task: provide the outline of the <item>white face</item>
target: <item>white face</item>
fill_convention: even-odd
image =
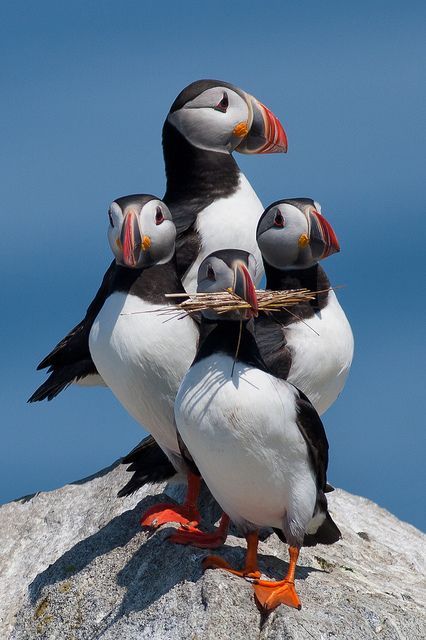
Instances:
[[[181,109],[169,114],[168,119],[190,143],[199,148],[218,152],[229,153],[241,142],[250,128],[252,119],[252,113],[249,107],[249,100],[245,101],[241,96],[230,88],[217,86],[206,90],[192,100],[186,103]]]
[[[208,293],[213,293],[225,291],[230,289],[242,298],[250,302],[252,299],[254,288],[253,281],[256,275],[256,261],[253,255],[241,250],[224,249],[213,253],[206,257],[201,264],[198,271],[197,292]],[[242,316],[240,312],[228,312],[225,314],[221,314],[221,318],[232,319],[240,319],[246,315],[245,311]],[[218,316],[215,311],[208,309],[202,312],[205,317],[213,320],[217,320]]]
[[[126,201],[123,211],[119,204],[114,201],[109,208],[110,225],[108,231],[108,237],[111,248],[116,258],[117,263],[130,268],[139,268],[168,262],[174,254],[175,246],[176,229],[170,212],[166,205],[159,199],[152,199],[145,202],[144,197]]]
[[[235,290],[235,283],[236,276],[234,267],[235,263],[239,260],[245,264],[254,281],[256,274],[256,261],[253,255],[248,254],[248,260],[239,258],[237,251],[230,250],[223,250],[210,255],[201,263],[198,273],[197,292],[213,293],[223,291],[229,289]],[[230,254],[234,252],[236,257],[234,261],[224,260],[220,255],[222,251]]]
[[[263,257],[270,265],[276,268],[307,267],[313,264],[309,243],[309,225],[306,215],[297,207],[288,203],[279,203],[271,208],[260,220],[257,232],[257,241]]]

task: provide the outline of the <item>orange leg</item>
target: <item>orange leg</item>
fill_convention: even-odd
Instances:
[[[191,523],[184,525],[168,538],[170,541],[177,544],[190,545],[201,548],[217,548],[225,543],[229,526],[229,517],[227,514],[223,513],[218,527],[211,533],[202,532],[197,527],[191,526]]]
[[[255,580],[254,586],[255,596],[257,600],[264,610],[271,610],[275,608],[280,604],[284,604],[301,610],[301,604],[294,585],[294,578],[296,565],[300,550],[296,547],[289,547],[290,562],[288,572],[284,580],[278,581]]]
[[[245,565],[244,569],[241,571],[233,569],[227,562],[220,557],[216,556],[209,556],[204,559],[203,564],[204,569],[213,568],[220,568],[240,577],[246,577],[258,579],[261,574],[258,569],[257,562],[258,530],[250,533],[246,535],[247,547]]]
[[[145,512],[142,517],[140,523],[143,526],[155,529],[164,524],[172,522],[177,522],[183,525],[190,523],[196,524],[200,521],[201,517],[197,508],[197,504],[201,485],[201,478],[193,473],[188,472],[188,485],[186,499],[182,505],[178,505],[171,503],[161,503],[154,505]]]

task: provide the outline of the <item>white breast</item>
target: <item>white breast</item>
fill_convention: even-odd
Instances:
[[[198,267],[204,258],[211,253],[218,250],[230,248],[244,250],[253,254],[257,260],[256,284],[258,284],[263,274],[263,265],[260,252],[256,240],[256,229],[258,221],[263,211],[263,206],[244,174],[240,174],[240,182],[238,190],[232,195],[215,201],[198,214],[197,221],[197,229],[201,242],[201,250],[196,260],[183,278],[184,287],[189,292],[196,292]]]
[[[179,386],[195,355],[198,337],[198,332],[194,322],[188,317],[180,319],[158,313],[161,306],[148,303],[133,295],[116,292],[108,298],[93,325],[89,339],[90,351],[95,365],[103,379],[130,414],[153,435],[159,444],[166,450],[179,454],[173,416],[173,404]]]
[[[233,359],[217,353],[193,365],[184,379],[177,395],[175,406],[176,424],[210,490],[225,512],[237,523],[249,522],[259,526],[273,526],[281,528],[285,516],[304,531],[313,513],[316,497],[316,484],[309,462],[306,444],[296,424],[295,391],[291,385],[259,370],[236,363],[232,381],[230,377]]]
[[[333,291],[330,291],[326,307],[304,322],[299,321],[286,327],[286,334],[287,342],[292,354],[292,363],[288,380],[305,393],[320,414],[324,413],[336,399],[343,388],[352,362],[354,343],[352,331],[348,321]]]

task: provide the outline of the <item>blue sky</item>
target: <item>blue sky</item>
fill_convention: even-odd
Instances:
[[[424,171],[426,87],[424,77],[426,6],[423,2],[267,2],[162,3],[146,2],[26,2],[18,1],[0,6],[1,128],[2,312],[0,498],[3,502],[34,491],[51,489],[100,469],[128,451],[144,435],[106,389],[69,389],[53,402],[27,405],[25,401],[45,377],[34,366],[83,315],[111,258],[106,236],[108,203],[119,195],[138,192],[164,193],[164,175],[160,141],[162,122],[174,97],[187,83],[205,76],[227,80],[255,95],[281,118],[289,138],[288,156],[236,157],[265,205],[281,197],[308,196],[320,201],[339,238],[343,251],[325,264],[333,283],[346,285],[338,294],[354,328],[356,356],[346,390],[324,418],[332,452],[328,478],[333,484],[368,497],[417,526],[426,528],[425,488],[424,331],[424,236],[425,228]]]

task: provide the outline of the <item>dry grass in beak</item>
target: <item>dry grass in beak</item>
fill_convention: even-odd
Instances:
[[[186,298],[182,302],[166,306],[161,309],[137,312],[123,313],[119,315],[130,315],[134,313],[158,313],[170,316],[166,321],[174,317],[180,318],[201,312],[208,309],[213,310],[219,315],[229,312],[250,309],[250,305],[231,290],[213,293],[201,293],[189,294],[185,293],[165,294],[165,298]],[[285,310],[303,323],[315,333],[319,335],[307,322],[291,311],[291,307],[314,299],[320,293],[325,293],[337,287],[331,287],[323,290],[314,291],[303,289],[275,291],[263,290],[256,290],[258,305],[258,314],[262,312],[266,314]]]
[[[244,300],[230,290],[214,293],[176,294],[164,294],[168,298],[176,298],[183,297],[188,298],[181,303],[177,303],[167,310],[170,312],[178,310],[188,313],[197,313],[209,309],[213,310],[219,314],[234,311],[249,309],[250,305]],[[256,290],[259,312],[270,312],[279,311],[285,308],[315,299],[317,293],[322,293],[323,291],[316,292],[305,289],[274,291]],[[323,292],[331,290],[328,289]]]

